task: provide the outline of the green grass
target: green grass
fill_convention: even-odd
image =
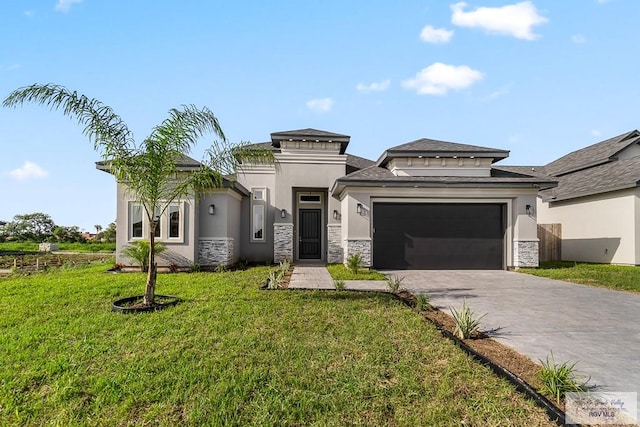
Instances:
[[[61,251],[92,252],[115,252],[115,243],[86,242],[88,243],[61,243],[57,244]],[[5,251],[38,251],[39,247],[39,243],[27,242],[5,242],[0,244],[0,252]]]
[[[525,273],[555,279],[618,290],[630,291],[640,293],[640,267],[632,266],[624,266],[604,264],[597,264],[566,262],[546,262],[541,264],[539,268],[535,269],[520,269],[519,271]]]
[[[0,280],[0,426],[66,425],[239,425],[279,426],[296,425],[336,426],[351,425],[550,425],[543,412],[440,335],[438,331],[411,310],[389,295],[327,291],[258,291],[270,269],[262,266],[239,272],[159,274],[158,293],[180,295],[186,302],[160,312],[132,315],[110,313],[110,301],[143,292],[143,274],[106,274],[107,263],[97,265]]]
[[[357,274],[353,273],[342,264],[328,264],[327,268],[330,274],[334,280],[387,280],[387,278],[384,274],[380,273],[373,269],[361,268]]]

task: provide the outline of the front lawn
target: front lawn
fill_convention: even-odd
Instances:
[[[384,274],[380,273],[374,269],[360,268],[357,273],[353,273],[342,264],[328,264],[327,269],[334,280],[387,280],[387,278]]]
[[[539,268],[535,269],[520,269],[519,271],[525,273],[554,279],[618,290],[630,291],[640,293],[640,268],[635,266],[624,266],[604,264],[596,264],[569,262],[561,262],[555,261],[541,263]]]
[[[69,268],[46,273],[0,279],[0,425],[280,425],[416,425],[553,425],[541,410],[448,341],[418,315],[389,295],[326,291],[259,291],[269,268],[259,267],[240,272],[159,274],[158,294],[176,294],[187,300],[177,306],[157,313],[125,315],[110,312],[110,301],[142,292],[144,280],[142,273],[108,274],[108,264]]]

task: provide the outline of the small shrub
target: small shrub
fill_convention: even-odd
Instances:
[[[416,297],[416,307],[419,311],[428,310],[430,309],[430,298],[428,294],[418,294]]]
[[[354,274],[358,274],[358,272],[362,264],[362,259],[360,253],[354,253],[354,254],[347,258],[347,268]]]
[[[587,384],[590,379],[578,374],[575,368],[577,362],[572,363],[568,361],[561,364],[557,364],[554,359],[553,353],[547,357],[545,361],[539,360],[543,368],[538,372],[543,384],[540,391],[553,397],[559,403],[567,392],[577,392],[586,391],[588,387]]]
[[[240,260],[237,265],[237,270],[239,270],[243,271],[247,269],[248,265],[248,261],[244,259],[242,260]]]
[[[131,243],[125,246],[123,250],[123,255],[137,262],[140,267],[142,272],[147,272],[148,268],[148,264],[150,245],[148,240],[142,240]],[[162,253],[166,248],[162,243],[156,242],[154,245],[156,255]]]
[[[334,286],[337,291],[341,291],[345,290],[345,281],[343,280],[335,280],[334,282]]]
[[[175,273],[179,272],[180,268],[177,264],[173,263],[171,264],[170,264],[168,268],[171,273]]]
[[[227,271],[227,266],[223,264],[219,264],[215,267],[214,271],[217,273],[223,273]]]
[[[476,318],[473,312],[466,304],[466,299],[464,299],[462,307],[460,311],[458,311],[454,308],[449,309],[454,319],[455,325],[454,334],[461,339],[468,339],[477,332],[480,324],[480,320],[487,314],[484,314]]]
[[[124,267],[125,266],[121,263],[116,263],[112,266],[111,270],[116,271],[121,271]]]
[[[280,271],[284,274],[286,274],[291,268],[291,261],[287,259],[284,259],[284,260],[280,262],[278,267]]]
[[[391,276],[387,279],[387,286],[389,291],[393,293],[397,293],[401,288],[402,280],[403,282],[404,278],[405,277]]]
[[[272,290],[281,288],[284,281],[284,273],[278,269],[277,268],[270,271],[268,280],[268,284],[267,288]]]
[[[201,265],[198,263],[194,263],[190,265],[190,271],[193,273],[202,271],[201,270]]]

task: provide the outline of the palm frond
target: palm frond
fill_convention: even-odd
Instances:
[[[126,157],[131,151],[133,144],[133,138],[132,134],[122,119],[109,107],[95,99],[91,99],[74,91],[70,91],[63,86],[51,84],[35,84],[30,86],[22,87],[12,92],[3,102],[4,107],[15,107],[28,102],[35,103],[47,106],[52,110],[62,110],[63,114],[76,119],[78,123],[84,126],[83,132],[93,143],[96,150],[101,152],[104,159],[120,157]]]

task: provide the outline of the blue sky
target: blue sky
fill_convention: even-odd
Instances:
[[[311,127],[351,135],[350,153],[375,160],[386,148],[424,137],[511,150],[511,156],[502,164],[541,165],[576,149],[639,127],[640,95],[637,18],[640,13],[640,2],[627,0],[444,1],[440,0],[366,1],[195,1],[0,0],[0,97],[4,98],[14,89],[34,83],[57,83],[103,101],[124,118],[137,139],[143,139],[171,108],[184,104],[207,106],[216,113],[230,141],[266,142],[271,132]],[[74,121],[44,107],[31,105],[14,109],[0,108],[0,220],[9,220],[16,214],[41,211],[50,214],[58,225],[76,225],[90,231],[96,223],[105,226],[115,219],[115,184],[110,176],[94,168],[99,156]],[[193,157],[199,159],[210,140],[204,138]]]

